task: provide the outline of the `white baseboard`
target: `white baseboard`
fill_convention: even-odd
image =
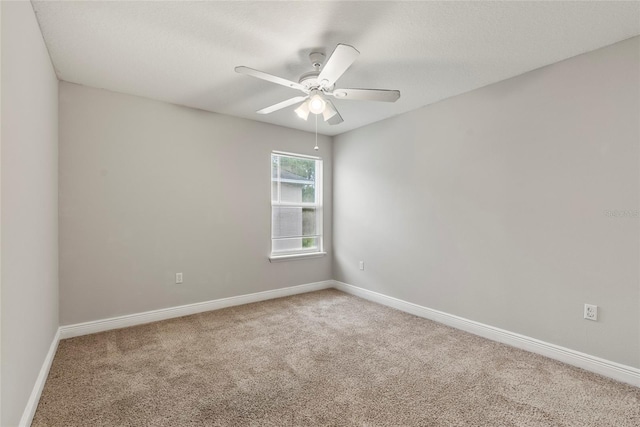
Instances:
[[[543,355],[619,381],[640,387],[640,369],[620,364],[532,338],[442,312],[334,280],[318,282],[244,295],[156,310],[60,327],[54,337],[20,421],[19,427],[30,427],[60,339],[68,338],[137,325],[219,309],[325,289],[332,288],[415,315],[425,318],[499,342],[518,348]]]
[[[332,280],[328,280],[273,290],[215,300],[156,310],[94,321],[59,327],[54,337],[49,350],[44,361],[20,421],[19,427],[29,427],[33,419],[60,340],[63,339],[131,326],[224,308],[288,296],[331,288],[335,285]]]
[[[34,416],[46,381],[57,349],[60,338],[60,329],[58,329],[55,334],[49,349],[39,373],[24,411],[19,424],[20,427],[28,427],[30,426]]]
[[[485,338],[548,357],[625,383],[640,387],[640,369],[624,365],[546,342],[491,326],[432,309],[334,280],[334,287],[338,290],[415,315],[435,321]]]
[[[333,280],[324,281],[260,292],[174,307],[155,310],[76,324],[60,326],[60,338],[63,339],[132,326],[194,314],[224,308],[309,292],[325,289],[333,287]]]

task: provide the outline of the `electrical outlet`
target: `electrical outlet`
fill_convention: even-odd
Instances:
[[[589,304],[585,304],[584,307],[584,319],[595,321],[597,321],[598,315],[598,306]]]
[[[359,268],[360,270],[364,270],[364,261],[359,261]]]
[[[183,273],[176,273],[176,284],[180,284],[183,283]]]

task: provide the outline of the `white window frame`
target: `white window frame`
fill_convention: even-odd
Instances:
[[[269,157],[270,164],[269,169],[271,199],[271,207],[270,211],[271,219],[271,247],[269,259],[272,262],[321,257],[325,255],[323,237],[323,163],[322,158],[314,156],[278,151],[273,151]],[[289,237],[290,238],[296,238],[315,237],[317,240],[317,247],[309,249],[301,249],[286,251],[273,252],[273,245],[274,239],[279,239],[274,237],[273,222],[273,208],[282,206],[307,208],[312,207],[316,209],[316,235]],[[274,193],[272,165],[274,155],[282,157],[298,158],[308,160],[314,160],[316,169],[315,180],[315,202],[302,202],[298,203],[292,202],[283,202],[280,200],[281,182],[293,182],[295,181],[278,180],[276,188],[277,197],[274,197]],[[279,170],[277,176],[280,176]]]

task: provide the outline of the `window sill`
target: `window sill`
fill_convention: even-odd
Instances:
[[[314,252],[312,253],[297,254],[281,255],[272,255],[268,258],[271,263],[276,262],[280,262],[296,260],[305,259],[318,258],[326,256],[326,252]]]

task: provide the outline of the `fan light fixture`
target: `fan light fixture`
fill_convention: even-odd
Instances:
[[[308,104],[309,100],[307,98],[300,106],[294,110],[297,115],[302,119],[306,121],[308,118],[310,111]]]
[[[325,106],[325,108],[323,112],[323,117],[324,121],[328,121],[330,118],[334,117],[337,113],[337,111],[331,102],[327,102]]]
[[[310,112],[314,114],[319,114],[323,113],[325,109],[326,103],[319,91],[313,91],[310,96],[308,103],[308,107]]]
[[[310,94],[308,99],[303,102],[294,112],[303,120],[307,120],[310,113],[317,115],[323,114],[324,121],[333,116],[337,113],[335,109],[331,107],[329,103],[326,102],[321,92],[317,90],[313,90]]]

